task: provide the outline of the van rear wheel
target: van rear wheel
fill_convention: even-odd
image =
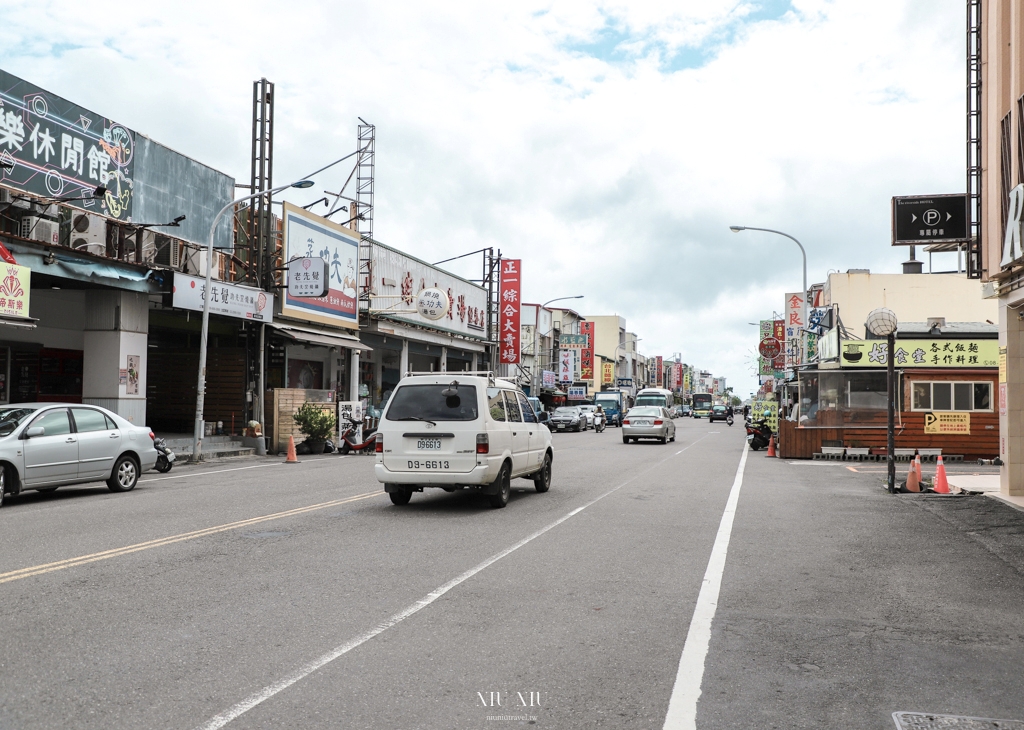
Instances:
[[[546,454],[544,460],[543,468],[534,475],[534,480],[535,488],[538,493],[543,493],[548,491],[550,487],[551,477],[551,466],[552,462],[550,454]]]
[[[505,508],[509,500],[511,488],[510,484],[511,480],[509,464],[505,463],[502,467],[495,481],[498,488],[498,492],[492,495],[488,495],[489,502],[492,508]]]
[[[400,506],[408,504],[410,502],[412,494],[412,490],[408,489],[401,489],[403,490],[389,492],[389,495],[394,505]]]

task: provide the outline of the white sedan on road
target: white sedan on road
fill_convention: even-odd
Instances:
[[[130,491],[136,486],[140,473],[153,468],[157,460],[153,434],[148,427],[135,425],[118,415],[98,406],[62,403],[21,403],[0,407],[0,506],[5,493],[16,495],[27,490],[52,491],[61,486],[106,480],[108,488],[116,492]]]

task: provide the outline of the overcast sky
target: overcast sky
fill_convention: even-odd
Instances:
[[[860,268],[896,273],[908,251],[889,247],[889,202],[892,195],[962,192],[965,184],[965,12],[962,0],[677,0],[673,2],[312,2],[127,2],[81,3],[7,0],[0,29],[0,67],[246,182],[249,175],[252,81],[264,76],[276,84],[275,183],[288,182],[356,148],[357,115],[377,125],[376,239],[431,262],[488,245],[524,260],[524,296],[533,302],[580,293],[579,312],[624,315],[647,355],[681,353],[684,360],[727,377],[742,395],[754,389],[755,322],[782,308],[784,293],[800,288],[800,252],[789,240],[759,232],[730,233],[730,223],[780,229],[802,240],[808,251],[808,282],[822,281],[828,271]],[[347,171],[326,175],[300,205],[338,188]],[[478,261],[456,273],[478,275]]]

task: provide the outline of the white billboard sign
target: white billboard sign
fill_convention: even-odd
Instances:
[[[487,294],[484,288],[375,241],[371,246],[371,280],[368,285],[371,295],[371,313],[397,321],[431,328],[483,340],[487,334]],[[450,304],[444,316],[438,320],[432,320],[414,311],[420,292],[432,288],[439,289],[447,295]]]
[[[280,314],[292,318],[358,330],[357,291],[359,256],[359,234],[353,231],[285,201],[283,208],[283,234],[284,260],[289,261],[299,258],[322,258],[327,264],[329,290],[326,295],[316,298],[294,296],[287,291],[281,301]]]
[[[577,350],[564,349],[560,350],[559,369],[559,378],[560,382],[574,382],[576,378],[576,364]]]
[[[254,321],[271,322],[275,295],[256,288],[212,280],[209,312],[216,314]],[[172,307],[197,311],[203,311],[206,279],[175,272],[172,299]]]

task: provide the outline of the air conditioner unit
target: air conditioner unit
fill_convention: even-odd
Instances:
[[[71,248],[98,255],[106,255],[107,249],[106,237],[107,233],[105,219],[97,215],[77,211],[72,215],[70,244]]]
[[[59,224],[55,221],[35,216],[25,216],[20,220],[22,237],[43,242],[49,244],[55,245],[59,244]]]

